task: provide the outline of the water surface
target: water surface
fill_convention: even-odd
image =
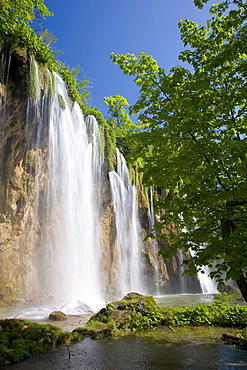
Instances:
[[[87,338],[69,348],[62,348],[12,366],[0,367],[1,369],[24,370],[61,370],[65,369],[86,370],[104,370],[108,369],[129,370],[145,369],[149,370],[156,369],[181,370],[186,369],[210,370],[247,369],[247,351],[243,351],[236,347],[223,344],[220,339],[221,329],[203,328],[181,329],[174,332],[166,328],[156,330],[161,333],[157,335],[151,332],[147,332],[145,337],[131,337],[116,339],[92,340]]]

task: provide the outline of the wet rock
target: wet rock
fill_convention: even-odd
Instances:
[[[50,313],[49,318],[50,320],[57,321],[63,321],[67,319],[67,316],[61,311],[54,311]]]
[[[138,299],[144,296],[140,294],[135,292],[130,292],[132,293],[129,293],[122,298],[122,300],[129,300]]]
[[[116,307],[118,310],[124,310],[128,307],[127,306],[126,304],[121,304]]]
[[[217,289],[220,293],[229,293],[227,294],[236,293],[237,291],[237,289],[228,284],[218,284]]]

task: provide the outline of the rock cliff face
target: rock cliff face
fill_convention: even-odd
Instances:
[[[2,52],[2,63],[0,70],[0,197],[0,303],[7,305],[21,299],[27,302],[35,301],[40,295],[36,277],[41,245],[40,241],[42,229],[46,227],[44,215],[45,215],[47,206],[45,197],[47,177],[47,148],[48,138],[47,125],[42,125],[39,119],[40,115],[35,104],[28,98],[29,84],[28,80],[30,64],[7,52]],[[116,296],[117,267],[115,263],[116,259],[116,233],[112,200],[107,172],[105,172],[101,197],[102,211],[100,216],[101,240],[101,251],[100,266],[102,273],[102,287],[105,299],[110,300]],[[180,256],[174,256],[172,260],[165,263],[162,258],[157,256],[158,246],[151,241],[143,242],[142,255],[143,277],[148,283],[150,293],[158,291],[157,286],[161,292],[179,292],[180,286],[179,266]],[[142,228],[142,238],[149,231],[148,212],[144,197],[138,196],[142,200],[139,205],[139,210]],[[39,86],[43,96],[42,105],[39,109],[49,117],[49,97],[44,94],[43,87]],[[198,284],[195,278],[194,283]]]
[[[5,52],[2,57],[0,91],[0,117],[1,121],[0,142],[0,215],[0,234],[1,244],[9,238],[8,244],[2,244],[0,250],[0,263],[1,267],[0,284],[0,298],[7,303],[20,296],[26,299],[35,292],[33,264],[39,242],[39,233],[40,225],[34,210],[34,201],[37,195],[37,183],[41,187],[38,191],[41,196],[42,190],[41,181],[37,181],[45,172],[46,145],[43,141],[43,147],[38,147],[34,138],[37,128],[37,123],[33,119],[30,105],[28,106],[27,94],[28,90],[28,82],[27,78],[29,66],[15,56]],[[36,160],[37,151],[42,151],[43,161],[37,165]],[[30,114],[26,115],[29,108]]]

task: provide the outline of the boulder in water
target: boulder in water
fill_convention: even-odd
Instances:
[[[57,321],[63,321],[67,319],[67,316],[61,311],[54,311],[50,313],[49,318],[50,320]]]

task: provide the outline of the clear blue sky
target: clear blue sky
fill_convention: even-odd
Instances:
[[[113,64],[110,58],[111,52],[122,53],[133,53],[137,55],[140,51],[151,54],[158,64],[168,72],[170,68],[178,64],[178,54],[183,48],[177,24],[180,19],[187,18],[202,24],[209,18],[208,11],[208,5],[201,11],[194,6],[193,0],[82,0],[43,0],[49,10],[55,15],[43,21],[44,26],[49,29],[58,40],[57,45],[58,49],[62,49],[64,53],[58,56],[60,60],[73,67],[80,66],[93,82],[92,97],[93,97],[92,106],[98,108],[107,118],[107,107],[103,102],[104,97],[117,94],[124,96],[133,105],[138,95],[138,90],[132,81],[132,77],[125,76],[118,66]],[[209,4],[215,2],[210,0]]]

